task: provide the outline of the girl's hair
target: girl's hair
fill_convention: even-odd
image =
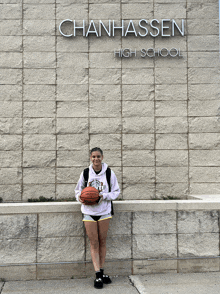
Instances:
[[[91,149],[90,154],[91,156],[92,152],[97,151],[99,151],[103,157],[103,152],[99,147],[95,147]]]

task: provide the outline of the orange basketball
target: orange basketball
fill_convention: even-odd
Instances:
[[[81,193],[80,197],[82,201],[84,201],[86,205],[93,205],[97,204],[97,202],[99,199],[99,192],[96,188],[89,186],[85,188],[84,188]]]

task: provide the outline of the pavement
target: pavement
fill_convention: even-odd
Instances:
[[[0,282],[0,294],[57,294],[90,294],[99,293],[106,294],[110,293],[119,294],[184,294],[220,294],[220,272],[213,272],[211,273],[195,273],[179,274],[175,273],[169,274],[159,274],[139,275],[135,275],[123,277],[121,276],[112,277],[112,284],[104,285],[103,289],[95,289],[93,286],[93,282],[94,278],[61,280],[13,281]]]

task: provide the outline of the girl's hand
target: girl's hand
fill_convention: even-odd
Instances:
[[[81,199],[80,195],[79,197],[79,201],[83,204],[84,204],[86,203],[82,200]]]
[[[100,199],[99,200],[98,204],[100,204],[103,200],[103,195],[99,194]]]

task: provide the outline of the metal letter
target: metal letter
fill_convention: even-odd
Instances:
[[[145,27],[141,25],[142,20],[143,21],[147,24],[148,24],[147,20],[143,19],[142,18],[139,22],[139,27],[145,30],[146,32],[144,35],[139,32],[138,34],[142,37],[145,37],[148,33],[148,29]]]
[[[176,48],[172,48],[171,50],[170,48],[170,56],[172,57],[176,57],[178,54],[178,50]],[[173,55],[171,54],[172,50],[173,52],[175,49],[176,53],[177,54]]]
[[[121,51],[123,50],[119,49],[119,51],[114,50],[114,54],[115,58],[117,53],[119,55],[119,57],[123,57],[121,55]]]
[[[147,49],[147,53],[146,51],[147,56],[152,58],[153,57],[155,56],[155,52],[153,48],[151,48]],[[152,51],[153,53],[153,55],[149,55],[149,51]]]
[[[113,35],[111,36],[115,37],[114,36],[115,29],[121,29],[122,31],[121,37],[122,36],[123,38],[124,34],[124,20],[122,20],[122,26],[121,27],[117,27],[115,26],[115,22],[113,19]]]
[[[60,24],[59,27],[59,31],[61,34],[62,35],[65,37],[72,37],[73,35],[74,34],[67,35],[63,33],[61,27],[63,23],[68,22],[73,22],[73,21],[69,19],[65,19],[67,20],[63,20]]]
[[[130,57],[130,50],[131,49],[127,48],[123,50],[122,51],[122,56],[127,58]]]
[[[137,56],[136,51],[136,50],[135,48],[133,52],[130,48],[130,56],[131,58],[133,53],[135,57]]]
[[[137,38],[136,28],[135,30],[134,24],[132,20],[130,20],[128,25],[127,28],[126,32],[125,33],[125,38],[127,35],[127,33],[134,33]],[[130,24],[132,26],[133,30],[129,30]]]
[[[164,29],[169,29],[169,25],[168,27],[166,26],[164,26],[164,22],[169,21],[170,23],[170,19],[162,19],[161,30],[161,36],[164,37],[170,37],[170,35],[165,35],[164,33]]]
[[[155,35],[153,35],[150,31],[150,35],[153,37],[157,37],[159,34],[159,29],[157,27],[153,26],[153,23],[154,21],[158,23],[159,25],[159,21],[157,19],[153,19],[150,23],[150,26],[154,29],[156,29],[158,33]]]
[[[101,20],[99,20],[99,34],[100,38],[102,34],[101,35],[102,30],[102,26],[106,32],[110,38],[111,36],[111,20],[109,20],[109,30],[107,30],[107,29]]]
[[[162,48],[160,51],[160,55],[163,57],[167,57],[169,54],[170,53],[168,49],[166,48]],[[165,50],[167,51],[167,54],[165,55],[162,54],[162,51]]]
[[[146,57],[146,49],[141,49],[141,54],[142,52],[141,56],[142,58]],[[143,54],[145,55],[142,55]]]
[[[76,29],[83,29],[83,38],[85,35],[85,22],[83,19],[83,26],[82,27],[78,27],[76,26],[76,22],[74,19],[74,38],[76,35]]]
[[[94,34],[95,33],[97,37],[99,37],[98,33],[96,29],[95,24],[93,20],[91,20],[86,34],[86,37],[88,37],[88,34],[91,34],[89,33]],[[94,30],[89,31],[92,25]]]
[[[175,34],[175,26],[183,37],[184,35],[184,19],[182,19],[182,30],[180,29],[174,19],[172,21],[172,36],[176,35]]]

